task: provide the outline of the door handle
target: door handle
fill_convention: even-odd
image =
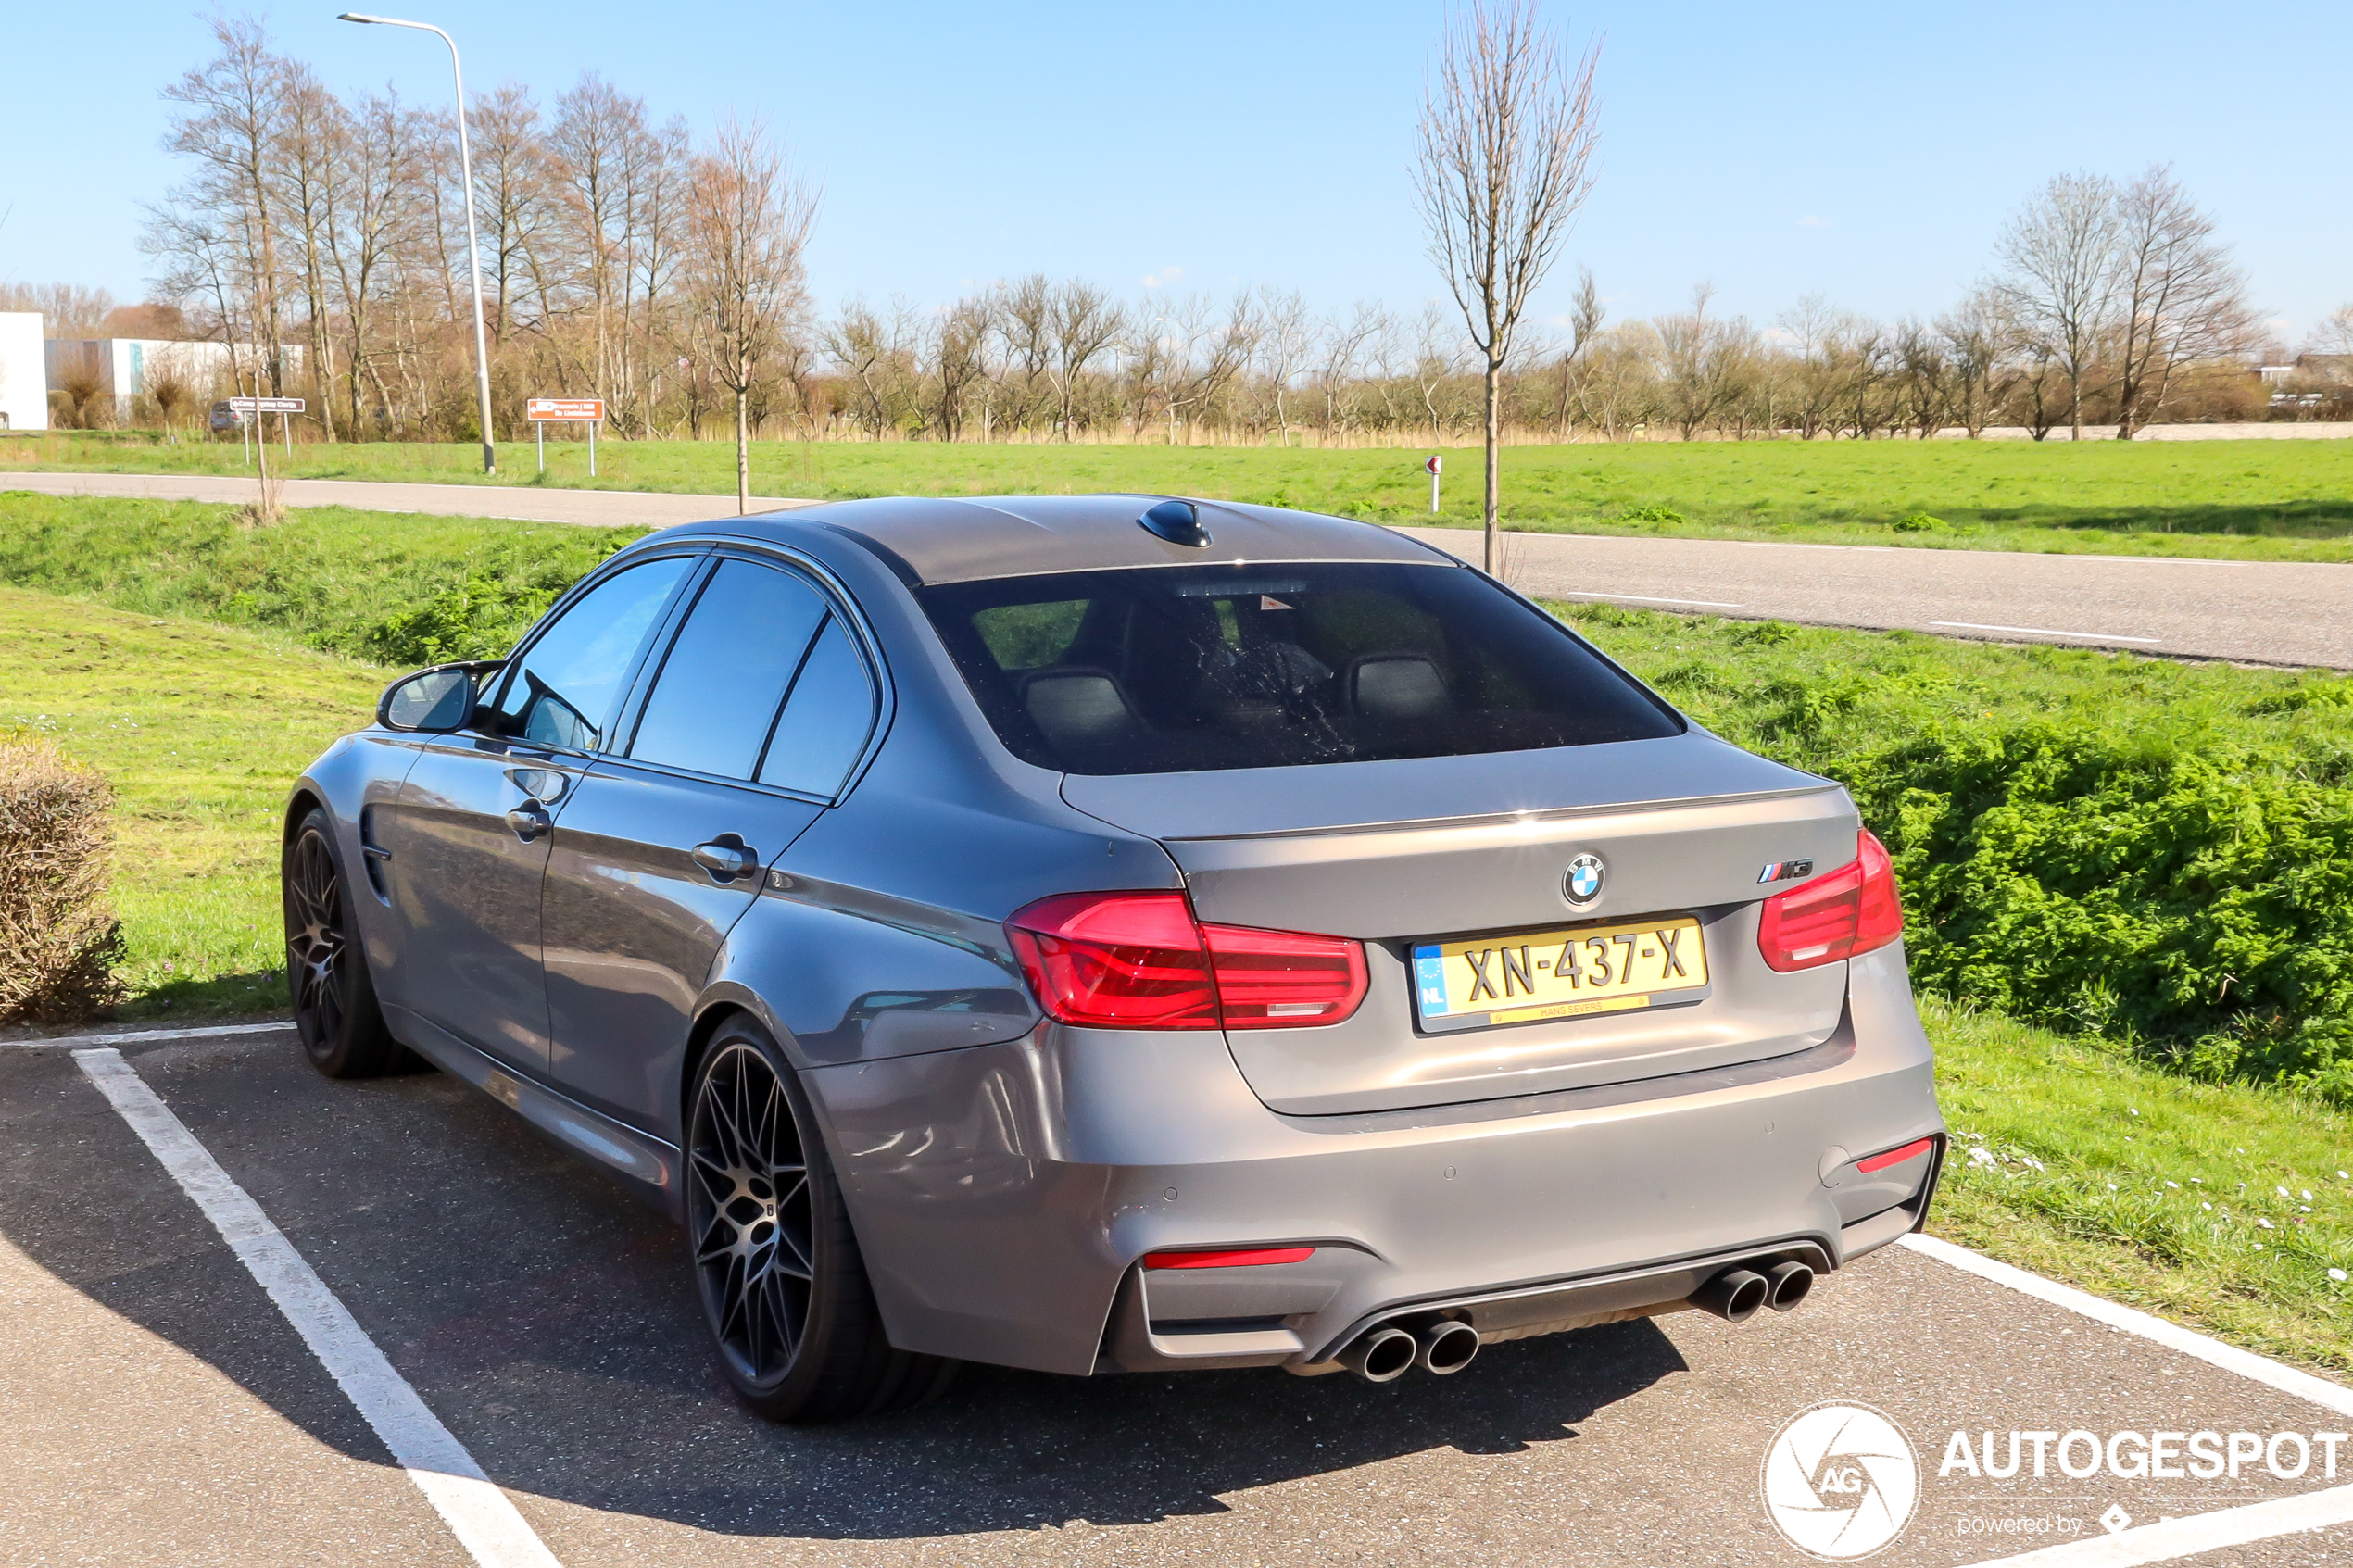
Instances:
[[[739,835],[730,833],[694,847],[690,858],[717,882],[724,884],[752,873],[759,869],[761,859],[758,851],[747,846]]]
[[[506,822],[521,841],[528,844],[551,828],[553,822],[542,806],[535,800],[528,800],[504,813]]]

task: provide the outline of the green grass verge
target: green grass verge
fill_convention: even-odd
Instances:
[[[121,974],[132,996],[118,1015],[127,1019],[210,1018],[283,1010],[283,946],[276,892],[279,813],[289,784],[333,737],[364,725],[388,672],[302,647],[277,636],[0,588],[0,646],[9,649],[10,685],[0,725],[35,734],[106,774],[117,793],[116,903],[129,954]]]
[[[1937,1235],[2266,1354],[2340,1374],[2353,1368],[2353,1117],[2280,1090],[2204,1085],[2156,1070],[2110,1044],[2051,1033],[1923,997],[1922,1012],[1938,1052],[1939,1094],[1955,1146],[1930,1229]]]
[[[1502,456],[1505,525],[1517,529],[2020,550],[2353,561],[2353,442],[2302,440],[2084,444],[1957,441],[1647,443],[1508,447]],[[1396,522],[1431,521],[1420,451],[1165,446],[766,442],[756,444],[751,468],[757,494],[831,499],[897,494],[959,495],[1145,491],[1283,505]],[[552,443],[544,481],[526,443],[501,447],[497,483],[732,495],[734,448],[721,442],[603,442],[597,480],[587,478],[584,445]],[[0,436],[0,469],[244,474],[239,446],[198,440],[170,446],[139,433]],[[482,483],[477,447],[412,444],[297,445],[287,470],[298,477]],[[1476,451],[1454,449],[1439,523],[1464,527],[1476,522],[1479,491]],[[1926,517],[1941,526],[1898,526]]]
[[[566,586],[642,532],[321,508],[293,510],[275,527],[248,527],[230,506],[44,495],[0,491],[0,581],[163,615],[182,615],[282,631],[313,647],[389,665],[413,666],[503,653]]]

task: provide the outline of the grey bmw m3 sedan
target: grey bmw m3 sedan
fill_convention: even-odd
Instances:
[[[508,659],[422,671],[387,689],[373,725],[332,746],[294,786],[284,822],[285,905],[295,1013],[304,1050],[331,1077],[361,1077],[429,1062],[476,1085],[675,1214],[723,1374],[751,1409],[776,1420],[831,1420],[918,1402],[967,1360],[1073,1374],[1271,1366],[1376,1379],[1458,1373],[1489,1343],[1693,1307],[1741,1322],[1923,1223],[1945,1147],[1889,860],[1844,790],[1710,735],[1543,610],[1458,560],[1379,526],[1267,508],[1133,495],[851,502],[666,530],[628,546],[559,601]]]

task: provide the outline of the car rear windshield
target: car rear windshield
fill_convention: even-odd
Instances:
[[[1000,738],[1018,757],[1042,767],[1080,774],[1138,774],[1492,753],[1667,736],[1683,729],[1676,714],[1560,624],[1467,569],[1437,565],[1312,563],[1300,565],[1149,568],[988,580],[917,589],[925,610]]]

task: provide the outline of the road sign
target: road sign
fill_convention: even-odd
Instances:
[[[596,476],[596,433],[606,418],[605,400],[593,398],[573,399],[535,397],[526,400],[526,418],[536,426],[539,472],[545,474],[545,425],[549,422],[584,422],[588,424],[588,461],[590,477]]]
[[[301,398],[275,397],[233,397],[226,400],[233,412],[243,414],[259,414],[273,413],[287,414],[301,413],[306,410],[306,401]]]
[[[1427,472],[1433,476],[1439,476],[1442,470],[1442,457],[1439,455],[1432,455],[1426,461],[1425,467]]]

